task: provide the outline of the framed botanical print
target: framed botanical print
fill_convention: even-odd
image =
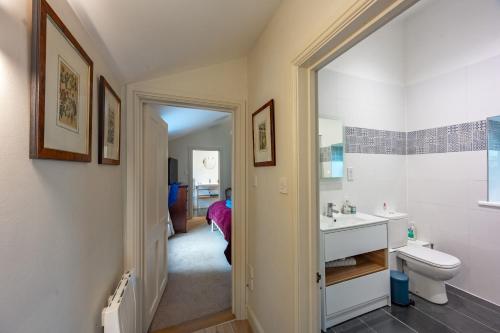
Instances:
[[[258,167],[263,166],[276,166],[275,139],[274,107],[274,101],[272,99],[252,114],[253,139],[254,166]]]
[[[121,107],[121,101],[117,93],[112,88],[105,78],[101,75],[99,82],[99,131],[98,154],[98,158],[99,164],[103,164],[120,165],[120,151]]]
[[[33,5],[32,82],[32,97],[30,135],[30,158],[91,162],[92,100],[93,62],[58,16],[45,0],[34,0]]]

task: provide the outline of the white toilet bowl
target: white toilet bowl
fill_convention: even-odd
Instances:
[[[426,247],[429,243],[418,241],[408,241],[407,237],[408,219],[408,215],[404,213],[392,212],[384,212],[377,215],[388,219],[389,243],[390,252],[389,259],[391,269],[402,270],[409,275],[409,288],[411,292],[431,302],[438,304],[444,304],[448,301],[444,282],[452,278],[459,272],[461,264],[459,259],[451,255]]]
[[[420,246],[409,245],[397,249],[397,256],[405,262],[404,269],[409,277],[409,288],[411,292],[431,302],[438,304],[444,304],[448,302],[444,280],[446,281],[454,277],[460,270],[461,263],[459,259],[446,253]]]

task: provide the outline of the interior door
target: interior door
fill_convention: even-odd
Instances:
[[[168,126],[157,114],[145,107],[144,130],[144,228],[144,303],[144,332],[150,325],[166,285],[168,273],[167,258],[167,244],[168,238],[167,233],[168,211]]]

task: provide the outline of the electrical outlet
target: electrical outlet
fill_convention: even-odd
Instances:
[[[250,291],[253,291],[254,289],[254,277],[255,275],[254,268],[253,266],[249,264],[248,267],[248,274],[249,276],[247,286]]]

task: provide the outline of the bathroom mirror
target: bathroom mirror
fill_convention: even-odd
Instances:
[[[488,167],[488,201],[493,202],[500,202],[500,116],[495,116],[487,119],[487,123]]]
[[[324,179],[329,179],[342,178],[344,171],[344,145],[343,140],[344,136],[343,125],[341,121],[337,119],[321,118],[320,116],[319,121],[319,136],[320,158],[320,176]]]

